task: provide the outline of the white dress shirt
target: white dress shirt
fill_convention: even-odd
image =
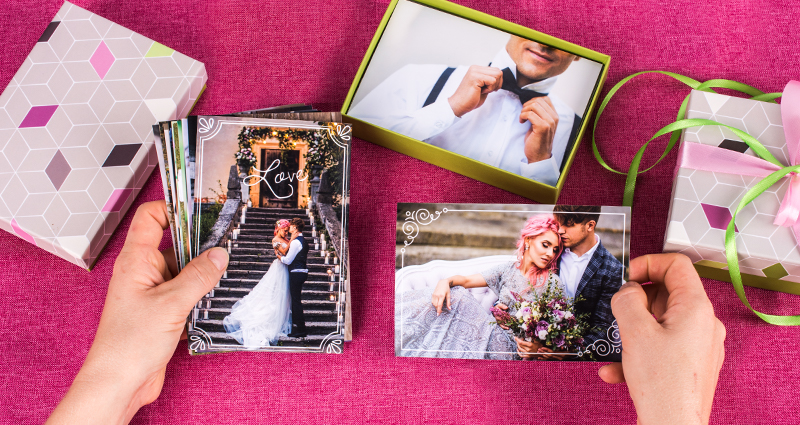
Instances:
[[[289,248],[286,255],[281,258],[281,262],[288,266],[293,262],[296,256],[302,249],[302,244],[296,239],[291,241]],[[303,272],[307,273],[309,269],[295,269],[290,272]]]
[[[599,245],[600,240],[599,236],[595,234],[596,242],[593,247],[581,256],[576,255],[568,248],[565,249],[561,256],[559,273],[559,277],[565,288],[565,295],[571,298],[575,298],[578,286],[588,265],[591,258]]]
[[[575,116],[574,111],[555,95],[548,95],[560,117],[553,143],[551,158],[529,164],[524,152],[524,142],[526,133],[530,127],[530,122],[518,123],[522,105],[517,95],[505,90],[498,90],[487,95],[483,105],[459,118],[453,112],[448,99],[456,90],[468,70],[468,66],[458,66],[447,81],[435,102],[427,106],[422,106],[447,65],[406,65],[381,83],[348,112],[352,116],[379,126],[525,177],[550,185],[555,186],[560,174],[560,168],[572,129]],[[509,67],[516,77],[516,66],[504,47],[491,62],[491,66],[501,69]],[[549,93],[557,77],[552,78],[522,87],[542,93]]]

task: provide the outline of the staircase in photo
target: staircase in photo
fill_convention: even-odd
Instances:
[[[195,327],[202,329],[210,336],[214,344],[229,344],[238,345],[235,339],[226,334],[222,322],[224,317],[230,314],[233,304],[248,294],[255,286],[266,272],[276,257],[272,247],[274,224],[280,219],[290,220],[295,217],[302,217],[305,221],[304,237],[310,246],[307,262],[309,273],[302,291],[302,299],[308,336],[304,339],[280,337],[278,345],[287,346],[318,347],[326,336],[336,331],[339,322],[339,332],[343,333],[343,320],[339,318],[344,316],[344,300],[339,300],[339,275],[334,273],[335,282],[332,282],[327,270],[335,270],[332,258],[327,266],[320,250],[315,250],[311,221],[303,209],[269,208],[251,208],[246,209],[245,224],[238,224],[239,230],[238,238],[231,241],[232,245],[227,275],[213,291],[213,296],[207,295],[197,304]]]

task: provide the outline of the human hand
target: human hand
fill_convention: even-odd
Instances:
[[[508,311],[508,306],[502,303],[496,303],[495,307],[501,310]],[[510,328],[507,326],[503,325],[499,323],[497,323],[499,327],[505,330],[507,330]],[[493,312],[493,316],[497,319],[497,315]]]
[[[630,281],[622,286],[612,299],[611,307],[618,324],[622,347],[622,363],[612,363],[601,368],[599,372],[601,378],[608,383],[626,382],[636,409],[640,424],[708,424],[715,390],[724,357],[724,341],[726,333],[724,326],[716,317],[700,280],[690,260],[682,254],[658,254],[639,257],[630,262]],[[641,286],[638,282],[649,281],[654,284]]]
[[[449,103],[455,115],[459,117],[481,106],[489,93],[499,90],[502,86],[503,74],[500,69],[494,67],[480,66],[474,65],[470,67],[453,95],[448,98]]]
[[[530,100],[524,104],[520,115],[519,122],[522,123],[529,121],[531,125],[525,136],[524,153],[529,163],[537,162],[551,157],[552,146],[559,120],[559,116],[548,96],[542,96]]]
[[[450,281],[446,279],[441,279],[437,284],[434,290],[432,297],[432,303],[435,308],[437,312],[437,316],[440,315],[445,304],[449,310],[451,306]]]
[[[535,339],[529,342],[521,339],[515,336],[514,338],[517,344],[517,349],[518,353],[523,359],[527,360],[531,360],[537,357],[533,353],[539,352],[537,351],[542,348],[542,344]]]
[[[160,253],[157,249],[164,231],[169,225],[165,201],[156,201],[142,204],[135,213],[124,245],[116,259],[103,310],[93,344],[69,391],[50,417],[47,423],[127,423],[140,407],[155,400],[162,389],[166,367],[185,329],[186,319],[195,304],[217,284],[227,266],[228,256],[224,249],[216,248],[206,251],[193,260],[176,276],[177,269],[172,247]]]
[[[543,359],[544,360],[548,360],[559,361],[564,359],[565,357],[564,355],[552,354],[544,354],[539,357]],[[540,353],[546,353],[567,352],[565,351],[555,351],[547,347],[540,347],[537,352]]]

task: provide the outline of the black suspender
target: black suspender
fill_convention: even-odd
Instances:
[[[454,67],[447,67],[444,71],[440,76],[427,98],[423,105],[423,107],[427,106],[435,102],[448,79],[455,69]]]
[[[435,102],[447,81],[456,68],[453,67],[447,67],[442,73],[434,85],[431,91],[425,101],[423,107],[427,106]],[[563,159],[559,169],[562,173],[573,148],[577,140],[577,136],[581,126],[582,120],[576,113],[573,121],[573,125],[571,130]]]
[[[566,164],[576,142],[577,136],[581,126],[582,120],[576,113],[574,119],[572,128],[565,151],[559,171],[562,172]]]

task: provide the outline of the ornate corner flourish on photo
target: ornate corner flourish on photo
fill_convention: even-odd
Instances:
[[[443,210],[432,213],[425,209],[420,209],[416,211],[407,211],[406,214],[405,222],[402,227],[404,233],[407,237],[408,241],[404,241],[404,247],[410,246],[419,233],[419,226],[422,225],[426,226],[437,220],[442,214],[448,212],[448,208],[443,208]],[[405,253],[405,247],[400,251]]]
[[[329,135],[330,139],[340,147],[344,148],[347,143],[351,140],[351,132],[352,130],[350,125],[346,125],[337,124],[335,125],[336,133],[333,132],[330,127],[325,127]]]
[[[594,353],[600,356],[604,356],[621,353],[621,342],[618,325],[616,319],[607,330],[607,339],[598,339],[578,353],[578,357],[582,357],[585,355],[590,355]]]
[[[208,119],[201,117],[198,121],[198,132],[204,134],[210,132],[214,125],[214,119],[212,118],[208,118]]]
[[[342,342],[341,335],[333,333],[326,336],[321,345],[324,352],[328,354],[342,354]]]
[[[211,346],[212,342],[210,337],[204,330],[197,328],[193,329],[200,334],[193,334],[189,336],[189,349],[194,352],[200,352],[204,351]]]

